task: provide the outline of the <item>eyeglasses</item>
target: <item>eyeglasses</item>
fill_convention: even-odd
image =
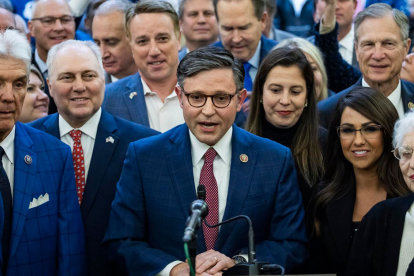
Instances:
[[[223,94],[210,95],[210,96],[199,93],[186,93],[182,87],[181,89],[182,91],[187,98],[188,102],[191,106],[199,108],[204,106],[207,102],[207,98],[211,97],[213,105],[218,108],[225,108],[230,105],[231,100],[234,96],[238,94],[238,92],[237,92],[233,94],[227,94],[223,93]]]
[[[346,140],[352,140],[355,138],[357,130],[358,131],[360,131],[364,138],[369,139],[376,138],[378,133],[382,128],[382,126],[380,125],[368,125],[366,126],[365,126],[360,129],[355,129],[351,127],[345,126],[338,126],[337,129],[337,133],[340,138]]]
[[[51,27],[55,25],[57,19],[58,20],[59,20],[62,26],[69,26],[73,24],[74,24],[74,17],[72,16],[66,15],[58,18],[50,16],[39,18],[33,18],[31,19],[32,21],[37,20],[39,20],[45,28],[46,27]]]
[[[406,146],[402,146],[397,148],[392,151],[393,152],[395,157],[399,160],[403,162],[407,162],[407,161],[411,160],[413,152],[413,149],[410,147]]]

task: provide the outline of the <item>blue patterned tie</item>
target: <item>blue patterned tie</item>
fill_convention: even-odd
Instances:
[[[12,199],[10,183],[6,173],[4,169],[3,164],[1,159],[4,154],[4,149],[0,146],[0,190],[2,197],[3,201],[4,213],[4,228],[0,230],[3,230],[2,245],[3,263],[2,272],[5,276],[7,269],[7,264],[9,255],[9,251],[11,235],[12,210]]]
[[[249,73],[250,70],[252,66],[250,63],[246,62],[242,64],[244,65],[243,66],[245,71],[244,87],[248,92],[252,91],[252,85],[253,85],[251,77]]]

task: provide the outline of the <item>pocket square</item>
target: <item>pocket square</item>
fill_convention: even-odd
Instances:
[[[33,199],[30,203],[29,205],[29,209],[31,209],[39,206],[49,201],[49,197],[48,193],[45,193],[45,195],[40,195],[38,199],[34,198]]]

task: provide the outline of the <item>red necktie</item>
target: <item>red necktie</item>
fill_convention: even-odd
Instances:
[[[208,216],[205,218],[210,225],[219,223],[219,209],[218,192],[218,188],[216,180],[213,173],[213,162],[215,157],[217,153],[213,148],[209,148],[206,152],[204,156],[204,164],[201,171],[200,178],[200,185],[204,185],[206,189],[206,203],[208,204],[209,210]],[[219,231],[219,227],[210,228],[203,224],[203,230],[205,242],[207,250],[213,249],[218,236]]]
[[[85,174],[84,155],[82,146],[81,141],[81,135],[83,133],[79,130],[73,130],[69,133],[73,140],[74,141],[72,154],[75,173],[75,176],[77,192],[79,204],[80,206],[83,197],[85,186]]]

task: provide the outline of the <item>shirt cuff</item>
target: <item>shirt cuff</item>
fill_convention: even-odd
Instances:
[[[155,275],[158,276],[168,276],[170,275],[170,271],[177,265],[184,262],[180,261],[174,261],[169,264],[161,271],[157,274]]]
[[[333,24],[332,25],[328,25],[324,24],[324,18],[321,19],[319,28],[319,32],[321,35],[326,34],[332,32],[335,28],[336,17],[334,16]]]
[[[238,256],[242,256],[246,261],[247,263],[249,261],[248,256],[247,254],[241,254]]]

